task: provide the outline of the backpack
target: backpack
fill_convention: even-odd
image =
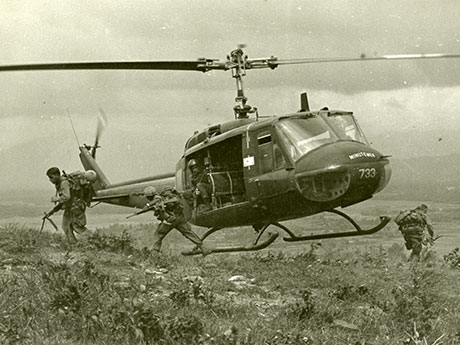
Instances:
[[[401,210],[398,215],[394,218],[394,222],[399,226],[403,224],[406,217],[410,215],[411,211],[412,210]]]
[[[396,216],[394,220],[399,226],[410,225],[423,225],[425,222],[424,217],[416,210],[403,210]]]
[[[88,178],[88,174],[82,171],[77,171],[70,173],[65,173],[63,170],[63,176],[68,180],[70,189],[70,193],[72,198],[81,200],[88,206],[90,206],[92,197],[94,193],[92,186],[92,182]]]

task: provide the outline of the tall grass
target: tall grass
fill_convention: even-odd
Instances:
[[[389,248],[345,247],[338,245],[306,246],[304,252],[294,254],[265,251],[252,254],[226,255],[192,258],[166,254],[156,258],[146,249],[140,248],[126,231],[117,236],[99,232],[85,236],[77,246],[70,249],[58,234],[39,233],[36,229],[11,224],[0,228],[0,344],[238,344],[416,344],[417,339],[424,339],[426,344],[432,344],[441,337],[444,344],[460,344],[460,306],[458,266],[449,263],[456,258],[454,253],[444,261],[433,252],[417,265],[408,265],[403,246],[395,245]],[[241,276],[230,282],[232,276]]]

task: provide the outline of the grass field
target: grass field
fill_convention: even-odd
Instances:
[[[154,257],[148,249],[155,224],[150,215],[143,215],[132,220],[125,220],[129,210],[117,215],[119,208],[108,208],[109,212],[90,210],[88,216],[91,232],[81,237],[78,245],[68,248],[61,235],[50,228],[39,235],[40,211],[36,209],[37,217],[18,216],[4,217],[0,220],[0,344],[303,344],[460,344],[459,252],[455,250],[459,245],[460,205],[435,203],[429,206],[436,232],[442,236],[417,265],[409,265],[401,237],[394,223],[372,236],[318,241],[311,243],[286,243],[279,238],[270,248],[255,253],[217,254],[204,257],[182,257],[179,252],[192,246],[175,231],[166,237],[162,256]],[[375,224],[379,215],[395,215],[400,209],[418,206],[417,202],[392,201],[375,199],[346,209],[364,228]],[[350,229],[348,223],[332,214],[322,214],[317,216],[285,223],[297,234],[308,234],[314,229],[321,231],[340,231]],[[237,228],[214,234],[209,238],[213,246],[228,244],[246,244],[255,238],[251,228]],[[200,234],[206,229],[194,228]]]
[[[152,214],[145,214],[128,219],[125,218],[134,211],[128,208],[105,205],[100,205],[87,211],[88,227],[93,230],[102,229],[113,234],[118,234],[127,229],[130,235],[136,241],[143,244],[150,245],[151,236],[156,226],[156,222]],[[443,236],[436,241],[437,251],[444,255],[460,245],[460,204],[430,203],[429,215],[434,225],[436,233]],[[342,210],[352,216],[363,228],[370,227],[378,223],[378,216],[383,215],[395,216],[402,209],[417,207],[422,201],[396,201],[376,198]],[[41,224],[41,216],[48,205],[42,200],[43,196],[37,195],[33,202],[25,203],[10,200],[0,205],[0,224],[19,224],[39,228]],[[291,221],[283,223],[293,230],[297,234],[308,234],[312,232],[343,231],[352,229],[348,222],[333,214],[324,213],[316,216]],[[388,226],[376,234],[370,236],[347,239],[323,240],[323,244],[341,246],[347,244],[353,246],[382,246],[387,247],[397,243],[401,243],[401,236],[395,223],[391,222]],[[254,232],[250,227],[229,229],[213,235],[209,239],[212,244],[216,246],[225,243],[246,244],[254,239]],[[189,246],[189,242],[176,232],[172,232],[166,239],[164,243],[164,251],[172,253],[177,253]],[[281,238],[284,234],[280,232],[280,237],[270,249],[297,251],[303,251],[306,243],[293,243],[283,242]],[[57,214],[52,218],[60,226],[61,214]],[[194,227],[198,233],[204,233],[205,229]],[[44,231],[54,231],[48,223]]]

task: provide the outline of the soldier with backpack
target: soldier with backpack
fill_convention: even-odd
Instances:
[[[69,243],[72,244],[76,242],[76,238],[74,232],[81,233],[87,230],[86,225],[86,216],[85,211],[89,199],[85,200],[85,195],[90,197],[84,186],[85,183],[81,183],[78,179],[83,180],[83,177],[88,180],[88,177],[95,177],[94,171],[85,176],[85,173],[81,172],[82,176],[78,177],[71,175],[73,174],[66,175],[64,172],[61,176],[61,171],[56,167],[52,167],[45,172],[51,182],[55,185],[56,191],[56,195],[51,198],[51,202],[56,204],[54,208],[43,217],[45,219],[63,208],[64,211],[62,223],[62,228]],[[86,182],[90,185],[90,181]]]
[[[187,221],[183,206],[180,201],[180,195],[173,189],[165,188],[161,193],[157,193],[156,189],[153,186],[145,187],[144,195],[149,202],[145,209],[154,211],[154,214],[160,222],[153,236],[153,244],[152,249],[154,253],[159,254],[163,238],[173,229],[177,229],[181,234],[195,244],[200,249],[203,256],[211,253],[211,250],[205,246],[199,236],[193,232],[190,223]]]
[[[395,221],[398,225],[401,232],[405,240],[405,245],[408,250],[412,250],[409,261],[419,261],[423,245],[427,241],[432,243],[434,236],[434,231],[431,223],[427,215],[428,206],[424,204],[422,204],[413,210],[403,210],[396,216]],[[427,230],[429,236],[427,238],[426,235],[425,230]]]

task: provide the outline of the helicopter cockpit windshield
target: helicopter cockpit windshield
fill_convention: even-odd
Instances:
[[[293,160],[296,161],[305,154],[320,146],[339,141],[355,141],[368,144],[367,140],[357,124],[352,114],[334,113],[335,114],[321,113],[319,115],[308,117],[296,117],[284,119],[278,122],[275,126],[281,139]]]
[[[341,140],[350,140],[360,142],[367,145],[369,144],[363,133],[359,127],[354,116],[350,113],[346,114],[340,113],[333,113],[331,114],[321,114],[325,121],[329,123]]]

